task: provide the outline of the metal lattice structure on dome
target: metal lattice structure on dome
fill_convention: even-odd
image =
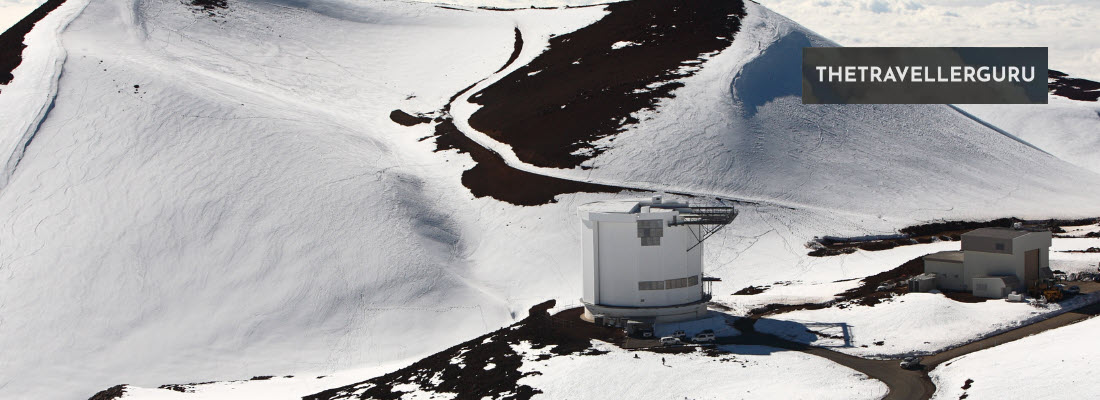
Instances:
[[[690,251],[734,220],[738,214],[735,208],[731,206],[707,206],[705,207],[691,207],[687,209],[677,209],[681,212],[669,226],[684,225],[698,225],[700,230],[689,229],[697,242],[686,250]]]

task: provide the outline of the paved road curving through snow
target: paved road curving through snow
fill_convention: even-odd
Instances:
[[[928,375],[928,371],[943,363],[968,354],[1000,345],[1049,330],[1073,324],[1100,315],[1100,303],[1095,303],[1044,320],[963,345],[922,358],[923,370],[917,371],[900,369],[898,360],[876,360],[857,357],[824,348],[786,340],[771,335],[755,332],[748,323],[738,327],[743,331],[741,336],[728,339],[723,343],[762,345],[803,352],[825,358],[858,371],[882,382],[888,386],[887,400],[930,399],[936,391],[936,387]]]

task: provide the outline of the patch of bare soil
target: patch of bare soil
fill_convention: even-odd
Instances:
[[[495,72],[502,71],[510,66],[518,57],[522,50],[523,45],[523,41],[522,34],[519,28],[517,26],[514,30],[515,39],[514,42],[514,48],[512,53],[509,58],[503,66]]]
[[[125,393],[126,385],[117,385],[99,392],[88,399],[90,400],[109,400],[120,399]]]
[[[535,349],[551,347],[545,359],[567,355],[593,355],[604,354],[591,346],[592,339],[621,344],[624,338],[622,330],[590,324],[579,319],[582,308],[576,308],[551,316],[546,311],[554,305],[554,300],[532,307],[529,316],[513,325],[479,337],[430,356],[402,369],[372,379],[302,397],[306,400],[351,399],[399,399],[405,392],[394,388],[400,385],[413,384],[425,389],[457,394],[456,399],[480,399],[486,397],[501,399],[528,399],[541,391],[530,386],[517,384],[521,378],[538,372],[521,373],[517,370],[523,363],[523,356],[515,352],[512,347],[526,341]]]
[[[414,126],[423,123],[429,123],[433,120],[429,117],[421,115],[411,115],[399,109],[395,109],[389,114],[390,119],[394,122],[404,126]]]
[[[529,206],[545,204],[555,202],[555,197],[561,194],[582,192],[597,193],[618,193],[627,189],[619,187],[574,181],[534,174],[510,167],[498,154],[481,146],[461,133],[448,117],[437,124],[435,128],[437,151],[448,150],[456,150],[461,153],[469,153],[477,165],[462,173],[462,184],[469,189],[475,197],[487,196],[516,205]]]
[[[190,0],[190,5],[201,8],[208,11],[218,9],[226,9],[228,6],[227,0]]]
[[[762,293],[771,287],[766,285],[764,286],[749,286],[741,289],[734,293],[734,295],[753,295],[757,294]]]
[[[8,85],[14,77],[12,71],[22,63],[22,52],[27,46],[23,43],[26,35],[31,31],[35,24],[66,1],[64,0],[48,0],[21,20],[0,34],[0,85]]]
[[[1064,97],[1075,100],[1096,102],[1100,97],[1100,83],[1080,78],[1072,78],[1062,72],[1054,70],[1048,70],[1048,88],[1050,93],[1055,95]]]
[[[631,115],[641,110],[654,108],[660,99],[673,97],[672,91],[684,85],[677,81],[696,72],[701,67],[697,60],[730,46],[745,13],[742,0],[636,0],[607,4],[608,14],[596,23],[550,40],[549,49],[525,65],[473,96],[471,100],[484,106],[470,117],[471,126],[496,140],[511,146],[520,160],[541,167],[572,168],[602,152],[592,142],[622,132],[624,126],[638,121]]]
[[[913,276],[923,273],[923,263],[922,258],[918,257],[907,262],[896,268],[863,278],[859,286],[838,294],[835,299],[827,302],[799,304],[771,304],[751,310],[748,317],[754,318],[800,310],[816,310],[835,306],[843,308],[853,305],[873,306],[894,295],[908,293],[908,287],[901,283]],[[876,290],[881,286],[892,287],[882,291]]]
[[[1017,222],[1021,222],[1032,228],[1048,229],[1055,233],[1064,232],[1061,226],[1078,226],[1095,224],[1098,219],[1094,218],[1071,220],[1052,219],[1027,221],[1012,217],[997,219],[989,221],[946,221],[912,226],[901,229],[898,235],[892,235],[888,237],[823,237],[807,244],[811,250],[808,255],[818,257],[830,256],[853,253],[857,250],[874,251],[886,250],[901,246],[917,244],[924,244],[936,241],[956,241],[961,240],[961,234],[980,228],[991,227],[1010,227]]]

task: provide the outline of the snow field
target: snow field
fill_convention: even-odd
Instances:
[[[797,67],[802,46],[828,46],[832,43],[757,4],[747,2],[748,13],[732,46],[708,59],[700,72],[681,81],[686,85],[674,92],[676,98],[662,101],[657,110],[639,113],[642,121],[616,137],[609,150],[587,163],[595,169],[563,171],[573,177],[601,182],[621,182],[639,186],[662,186],[672,190],[762,201],[809,210],[842,210],[874,216],[925,221],[935,219],[975,219],[1007,216],[1049,218],[1056,214],[1090,216],[1099,213],[1100,175],[1031,148],[986,127],[943,105],[802,105]]]
[[[476,250],[478,238],[461,234],[509,223],[494,219],[465,228],[445,203],[469,199],[450,164],[387,118],[393,107],[437,108],[470,81],[497,70],[511,52],[513,21],[479,14],[454,19],[455,12],[417,4],[357,5],[313,4],[314,10],[295,9],[272,3],[238,1],[221,17],[209,18],[175,2],[94,1],[60,38],[70,52],[58,90],[59,100],[38,132],[9,187],[0,192],[0,210],[11,217],[0,231],[0,304],[3,310],[0,344],[9,349],[0,365],[1,398],[82,398],[117,382],[153,386],[165,383],[239,379],[260,375],[284,375],[306,370],[326,372],[425,355],[515,320],[517,311],[555,295],[531,288],[513,291],[531,296],[511,304],[493,290],[519,274],[515,256],[502,265],[509,273],[481,281],[466,257]],[[471,206],[492,218],[499,202],[481,201]]]
[[[1030,323],[1097,301],[1097,295],[1081,296],[1060,305],[1054,304],[1041,306],[1033,303],[1012,303],[1001,300],[990,300],[979,303],[958,302],[938,293],[911,293],[894,297],[872,307],[849,304],[816,310],[801,310],[770,316],[756,323],[757,331],[771,333],[791,340],[834,348],[838,351],[862,357],[882,357],[895,358],[903,355],[933,353]],[[828,284],[798,283],[773,287],[758,295],[723,298],[735,310],[747,310],[770,303],[796,304],[806,302],[821,302],[831,300],[832,296],[858,284],[858,280]],[[871,263],[897,266],[908,260],[938,251],[958,250],[960,242],[936,242],[871,252],[861,250],[851,254],[826,257],[845,263]],[[1050,268],[1067,272],[1093,270],[1100,259],[1100,253],[1061,253],[1056,250],[1075,249],[1100,245],[1100,239],[1054,238],[1052,246]],[[841,338],[833,337],[838,329],[845,332]],[[816,335],[806,330],[821,332],[828,335]]]
[[[1084,398],[1094,398],[1100,395],[1100,385],[1096,384],[1095,371],[1100,355],[1100,347],[1094,345],[1095,336],[1100,327],[1100,318],[1091,319],[963,356],[943,364],[929,373],[938,390],[932,399],[956,399],[966,393],[968,398],[1024,399],[1050,396],[1051,393],[1070,394]],[[962,389],[968,379],[973,381],[967,389]]]
[[[59,36],[49,23],[31,34],[63,46],[33,45],[15,83],[0,93],[4,122],[0,145],[17,144],[56,88],[56,100],[0,197],[0,293],[0,398],[83,398],[119,382],[144,386],[277,375],[300,377],[201,385],[194,395],[215,398],[298,394],[366,378],[522,318],[530,306],[552,298],[568,305],[580,297],[580,227],[575,208],[587,202],[640,195],[567,194],[548,206],[520,207],[470,195],[458,179],[472,161],[464,154],[434,151],[430,125],[401,127],[388,120],[389,111],[432,112],[474,81],[489,84],[513,50],[515,27],[524,34],[524,49],[512,69],[535,57],[549,38],[597,20],[603,8],[501,12],[448,10],[420,3],[238,1],[213,18],[172,1],[94,0]],[[765,302],[824,299],[941,244],[823,258],[808,257],[805,243],[818,235],[870,235],[937,218],[1100,216],[1095,174],[1040,154],[938,107],[803,107],[788,93],[749,93],[732,86],[743,66],[801,28],[753,3],[733,48],[714,56],[671,99],[618,139],[613,150],[592,161],[595,170],[549,171],[554,175],[762,201],[741,206],[738,221],[707,241],[707,274],[724,279],[715,285],[715,299],[743,312]],[[790,397],[798,393],[879,398],[884,386],[826,360],[763,348],[738,347],[736,359],[751,360],[756,369],[698,355],[668,356],[686,368],[640,370],[677,377],[668,388],[646,379],[637,394],[693,392],[697,397]],[[554,374],[529,377],[552,398],[580,393],[607,394],[596,379],[551,379],[607,367],[613,386],[638,381],[633,357],[615,349],[606,356],[551,360]],[[860,344],[888,326],[881,310],[919,305],[959,316],[989,311],[909,296],[871,309],[795,317],[815,323],[847,323]],[[461,129],[472,109],[462,96],[452,110]],[[767,293],[746,297],[731,294],[746,285],[773,285]],[[1025,317],[1023,309],[996,306],[1002,316]],[[715,374],[707,386],[693,385],[701,371]],[[655,153],[680,155],[639,167]],[[508,158],[508,147],[481,140],[473,137]],[[143,388],[133,396],[178,396]],[[745,117],[745,98],[762,101]],[[800,33],[814,44],[828,43],[810,33]],[[310,378],[347,370],[332,380]]]
[[[8,85],[0,85],[0,121],[4,122],[0,127],[0,191],[6,186],[19,161],[23,157],[25,144],[33,137],[39,121],[45,117],[53,103],[62,67],[66,59],[67,52],[58,39],[59,33],[79,14],[86,4],[84,0],[68,1],[36,23],[35,28],[24,37],[26,47],[22,53],[22,62],[12,73],[14,78]]]
[[[541,374],[524,377],[519,381],[542,391],[536,398],[561,399],[647,398],[652,399],[721,399],[736,398],[753,399],[800,398],[812,392],[815,399],[878,399],[886,395],[887,389],[885,385],[860,373],[818,357],[762,346],[720,346],[729,353],[711,357],[699,352],[683,354],[663,354],[644,352],[629,352],[609,344],[597,344],[596,348],[610,352],[604,355],[556,357],[543,361],[535,361],[533,357],[525,360],[522,372],[537,371]]]

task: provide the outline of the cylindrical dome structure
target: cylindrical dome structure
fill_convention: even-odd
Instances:
[[[597,315],[613,318],[633,318],[661,322],[688,320],[705,316],[708,296],[703,289],[703,240],[707,233],[705,226],[689,222],[690,216],[697,217],[687,203],[661,201],[660,196],[648,200],[595,202],[582,206],[579,211],[583,226],[583,288],[582,301],[586,307],[585,318],[591,320]]]

